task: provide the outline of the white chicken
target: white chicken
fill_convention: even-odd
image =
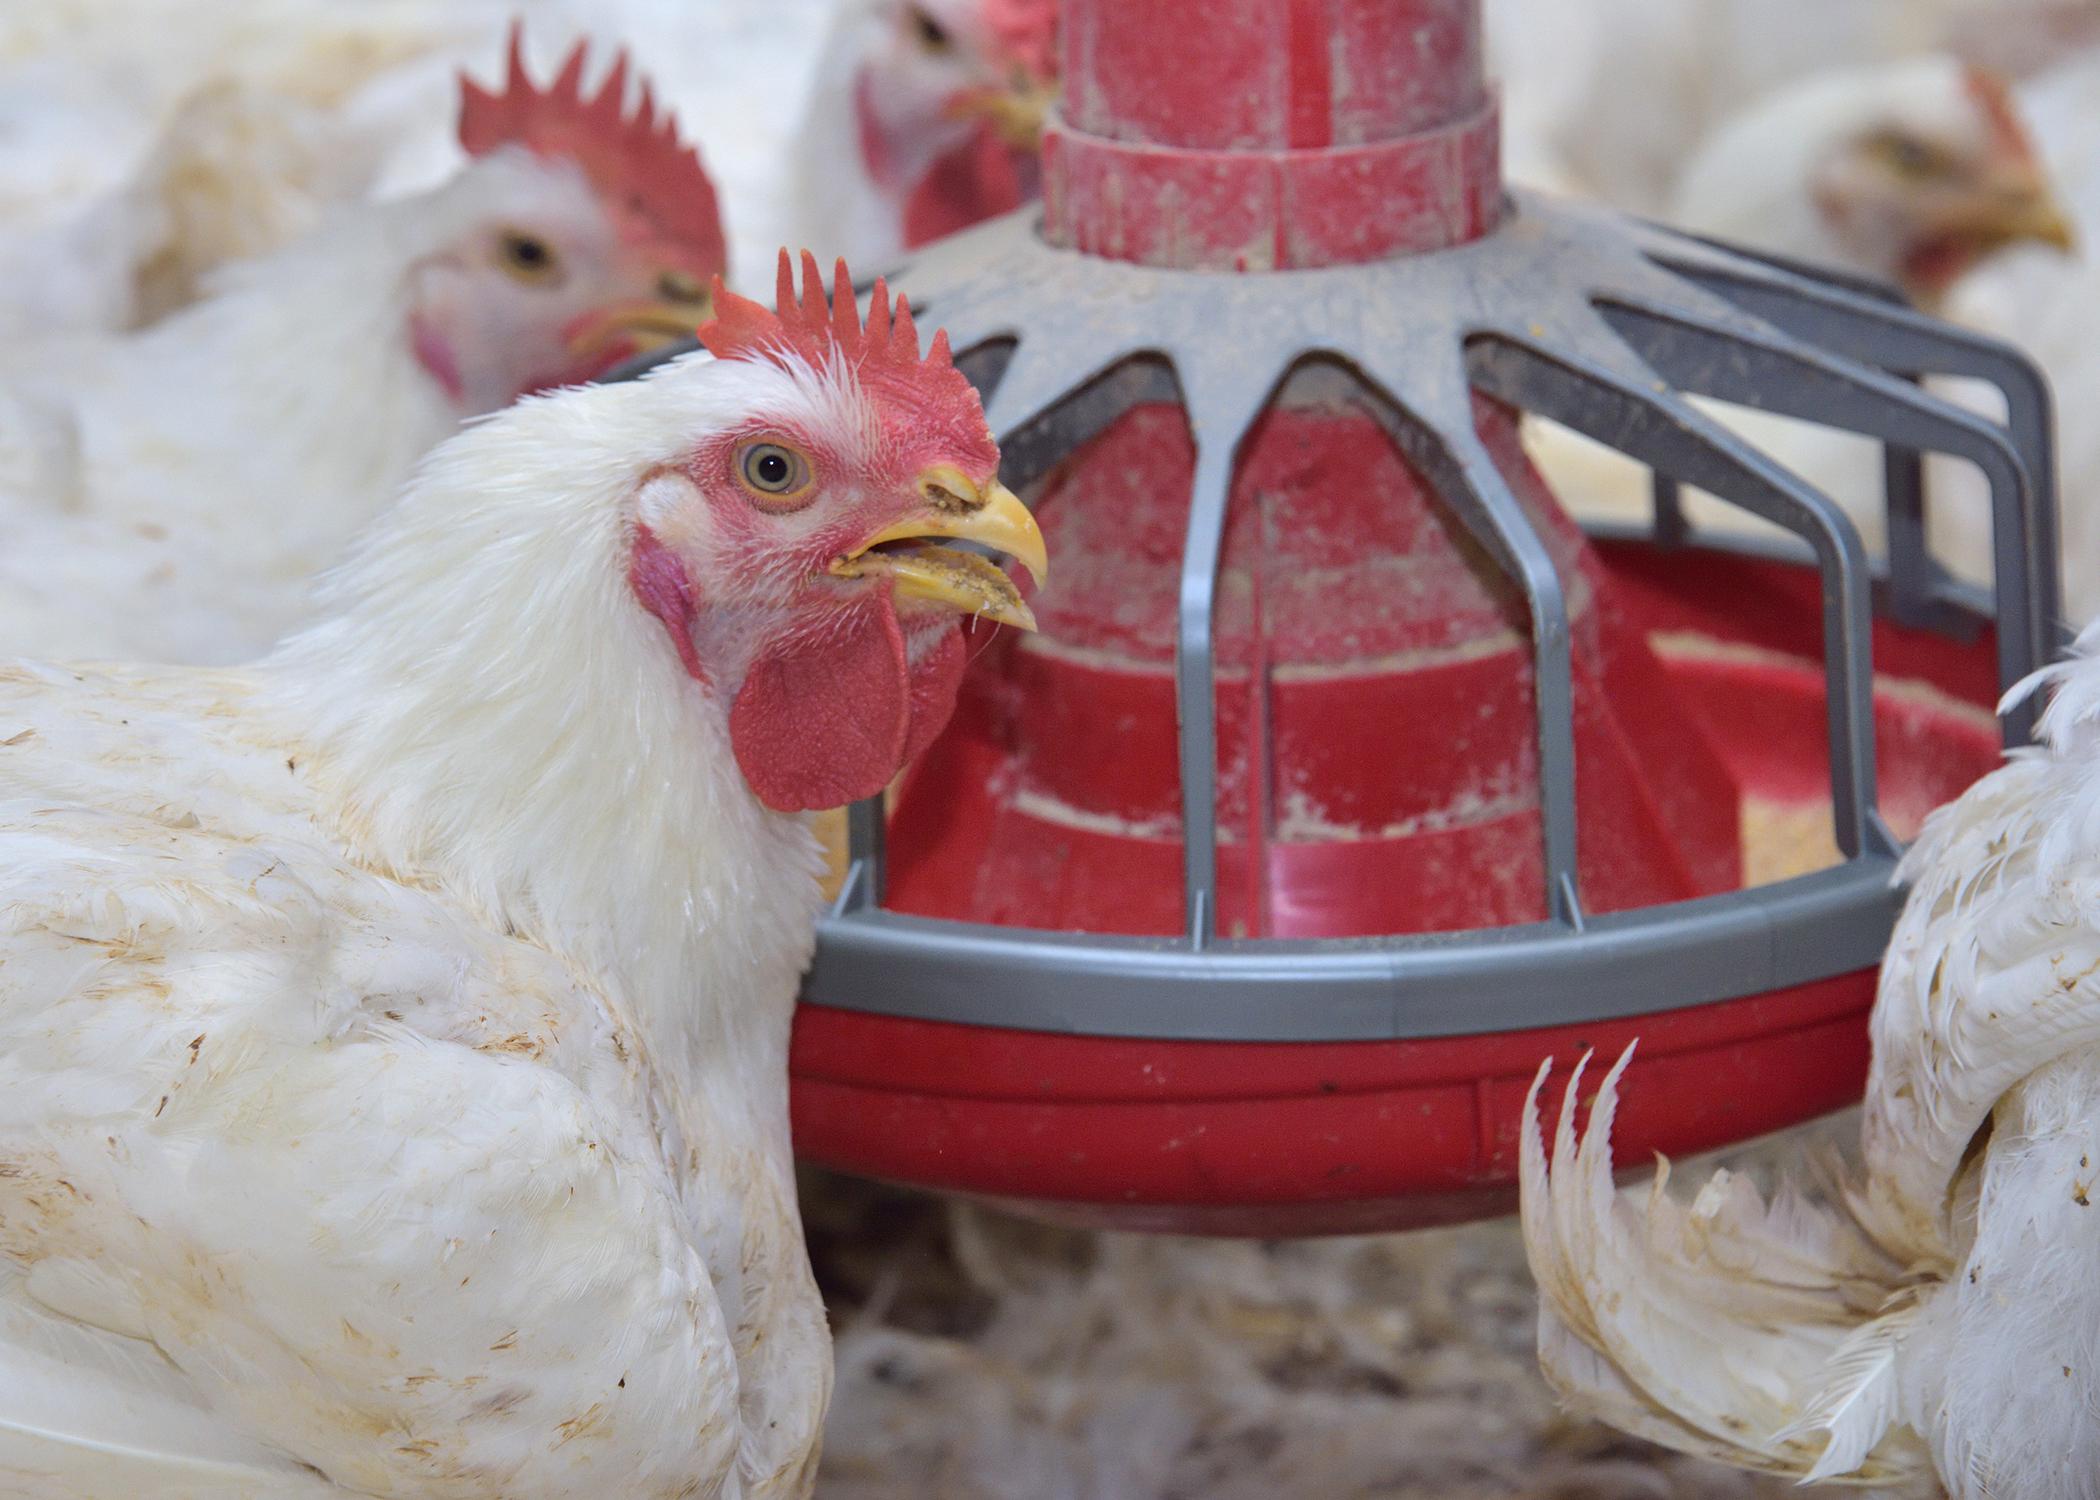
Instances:
[[[2100,1304],[2087,1271],[2100,1247],[2100,921],[2100,835],[2094,777],[2100,751],[2100,630],[2087,630],[2072,661],[2040,675],[2056,684],[2039,749],[2019,754],[1930,819],[1902,867],[1913,887],[1881,971],[1862,1136],[1864,1169],[1819,1203],[1786,1186],[1768,1206],[1747,1182],[1720,1172],[1687,1207],[1670,1197],[1664,1170],[1650,1190],[1614,1191],[1609,1140],[1618,1073],[1606,1077],[1578,1140],[1571,1081],[1549,1160],[1537,1128],[1537,1084],[1527,1111],[1523,1165],[1524,1235],[1541,1291],[1541,1363],[1569,1406],[1676,1449],[1809,1479],[1892,1480],[1933,1470],[1955,1500],[2069,1500],[2090,1495],[2100,1468]]]
[[[2070,51],[2019,88],[2020,107],[2077,223],[2082,253],[2069,258],[2029,249],[2000,256],[1957,284],[1946,303],[1946,316],[2010,341],[2033,356],[2048,376],[2061,409],[2083,410],[2100,383],[2100,260],[2092,254],[2100,229],[2100,45]],[[2100,614],[2100,427],[2081,421],[2058,424],[2061,507],[2059,537],[2066,613],[2077,620]],[[1935,522],[1943,521],[1947,556],[1962,570],[1980,578],[1988,577],[1988,508],[1979,476],[1962,464],[1936,464],[1931,475]],[[2087,13],[2100,28],[2100,4]]]
[[[1038,192],[1037,146],[1043,118],[1054,95],[1056,7],[1052,0],[846,0],[836,14],[810,90],[795,154],[789,238],[865,262],[890,260],[902,251],[1018,206]]]
[[[1675,189],[1668,218],[1683,228],[1894,282],[1926,305],[1936,304],[1955,280],[1997,249],[2027,240],[2070,249],[2073,230],[2003,79],[1945,56],[1934,55],[1818,74],[1773,93],[1723,126],[1695,155]]]
[[[138,334],[21,351],[0,390],[15,417],[0,436],[0,512],[11,543],[0,557],[0,650],[218,663],[252,657],[304,615],[311,577],[394,495],[413,462],[466,417],[598,370],[643,338],[690,330],[706,312],[706,279],[723,269],[724,248],[710,185],[696,157],[644,102],[623,115],[624,59],[595,97],[583,93],[581,45],[551,88],[536,90],[516,59],[502,95],[467,84],[459,131],[475,160],[449,184],[427,195],[347,213],[325,231],[273,257],[228,269],[215,296]]]
[[[0,687],[0,1488],[29,1500],[324,1497],[789,1497],[809,1492],[830,1376],[828,1335],[800,1239],[785,1097],[789,1017],[816,916],[815,845],[797,811],[874,793],[947,717],[963,662],[958,613],[1031,624],[1008,576],[951,538],[1004,551],[1041,575],[1041,534],[996,476],[997,454],[971,387],[878,291],[863,329],[842,266],[831,305],[810,262],[798,302],[783,258],[779,314],[722,292],[709,348],[641,380],[528,399],[447,443],[329,585],[329,618],[250,669],[4,666]]]

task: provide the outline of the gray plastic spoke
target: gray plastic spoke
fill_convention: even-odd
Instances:
[[[1077,373],[1050,406],[1000,433],[1002,477],[1017,490],[1038,480],[1066,456],[1092,440],[1131,407],[1144,402],[1181,403],[1181,390],[1165,357],[1138,352],[1105,371]],[[1014,398],[1018,405],[1034,400],[1035,395]],[[1042,419],[1052,412],[1055,420]]]
[[[1691,527],[1683,507],[1682,486],[1677,480],[1661,473],[1651,473],[1652,517],[1650,527],[1651,536],[1660,545],[1676,545],[1684,543],[1689,538]]]
[[[1667,262],[1673,270],[1770,326],[1845,358],[1909,376],[1935,374],[1974,378],[1997,388],[2007,405],[2004,430],[2025,470],[2034,495],[2030,567],[2057,556],[2057,475],[2053,401],[2045,375],[2031,357],[2012,345],[1965,329],[1957,329],[1823,277],[1765,275],[1711,259],[1694,264]],[[2060,616],[2059,582],[2052,567],[2035,569],[2033,584],[2037,613],[2049,629],[2044,654],[2052,657],[2066,639]]]
[[[991,402],[1010,484],[1035,479],[1136,401],[1183,399],[1198,445],[1176,629],[1188,930],[1144,938],[1039,931],[910,917],[881,908],[880,832],[872,804],[856,813],[852,878],[821,931],[806,998],[866,1012],[1089,1035],[1236,1040],[1344,1040],[1441,1036],[1639,1016],[1857,973],[1876,962],[1899,905],[1891,843],[1875,812],[1869,647],[1871,577],[1854,529],[1828,499],[1681,398],[1679,388],[1868,433],[1887,445],[1897,612],[1930,630],[1971,632],[1985,620],[1971,590],[1920,566],[1917,454],[1946,451],[1984,468],[2002,521],[2034,522],[2004,575],[2001,677],[2040,653],[2043,593],[2019,586],[2052,559],[2046,391],[2020,358],[1888,304],[1882,292],[1629,223],[1600,209],[1517,191],[1503,230],[1448,251],[1332,270],[1239,276],[1181,272],[1096,260],[1046,245],[1029,211],[916,252],[891,285],[949,328],[956,349],[1013,336],[1015,361]],[[1236,453],[1250,420],[1287,372],[1328,352],[1355,364],[1373,390],[1363,402],[1527,595],[1534,640],[1549,920],[1488,930],[1310,939],[1218,937],[1214,619],[1218,567]],[[1803,539],[1819,570],[1836,814],[1847,858],[1837,867],[1755,888],[1610,914],[1584,914],[1579,903],[1568,606],[1549,551],[1474,432],[1467,386],[1481,387],[1649,463],[1658,505],[1644,541],[1799,564],[1801,543],[1682,528],[1674,497],[1681,479],[1773,519]],[[2013,420],[2005,430],[1906,382],[1919,372],[1980,376],[2005,389]],[[989,382],[1001,355],[991,351],[971,366]]]
[[[1176,647],[1176,702],[1183,809],[1186,932],[1190,946],[1201,950],[1216,937],[1217,841],[1215,657],[1215,600],[1234,469],[1245,434],[1269,399],[1281,372],[1254,365],[1232,366],[1169,353],[1181,387],[1196,456],[1179,588]],[[1255,680],[1249,690],[1263,693],[1266,685]]]
[[[1400,416],[1388,431],[1431,478],[1438,492],[1524,592],[1531,626],[1546,908],[1556,922],[1579,928],[1584,921],[1578,863],[1570,624],[1565,589],[1546,544],[1477,435],[1462,357],[1457,349],[1447,350],[1441,371],[1399,365],[1383,348],[1344,350]],[[1395,389],[1409,390],[1416,404],[1401,404]]]
[[[848,857],[846,878],[834,903],[835,914],[879,907],[885,897],[885,835],[886,813],[884,795],[878,794],[850,805],[847,811]]]
[[[1875,821],[1871,651],[1871,572],[1858,532],[1842,508],[1680,398],[1636,357],[1592,349],[1583,358],[1531,347],[1506,335],[1476,346],[1474,373],[1486,389],[1614,446],[1662,473],[1697,486],[1802,536],[1813,549],[1823,578],[1824,636],[1830,768],[1836,838],[1846,856],[1890,846]]]
[[[2038,500],[2018,456],[2001,428],[1972,413],[1959,412],[1898,377],[1807,347],[1786,335],[1737,317],[1717,323],[1695,314],[1618,303],[1599,306],[1600,316],[1667,380],[1686,391],[1876,437],[1897,448],[1945,453],[1975,463],[1990,487],[1997,572],[1998,643],[2001,677],[2014,682],[2049,659],[2048,633],[2030,584]],[[2007,714],[2004,729],[2008,744],[2023,743],[2031,736],[2034,710],[2026,705]]]
[[[986,407],[986,421],[1002,444],[1014,433],[1107,372],[1141,352],[1133,348],[1080,352],[1049,337],[1037,336],[1020,341]]]

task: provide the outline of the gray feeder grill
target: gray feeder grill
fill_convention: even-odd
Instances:
[[[1876,966],[1898,907],[1896,834],[2030,735],[2031,707],[1991,722],[1996,696],[2059,649],[2049,391],[2019,351],[1914,313],[1883,288],[1499,185],[1475,0],[1403,0],[1341,38],[1294,36],[1284,6],[1181,0],[1067,0],[1065,106],[1045,146],[1046,203],[926,247],[890,278],[985,393],[1007,481],[1038,509],[1056,576],[1037,602],[1044,633],[981,648],[953,725],[883,806],[851,809],[849,867],[806,984],[793,1061],[797,1150],[830,1166],[1122,1227],[1265,1234],[1401,1228],[1509,1206],[1522,1095],[1541,1059],[1641,1042],[1617,1136],[1622,1158],[1710,1149],[1823,1114],[1858,1096]],[[1886,558],[1872,559],[1843,510],[1686,398],[1707,397],[1867,436],[1885,445]],[[1650,524],[1577,530],[1515,446],[1519,412],[1551,419],[1639,462],[1654,473]],[[1996,598],[1953,581],[1926,550],[1922,454],[1969,461],[1990,486]],[[1828,828],[1834,853],[1810,872],[1746,886],[1745,808]],[[1279,34],[1266,47],[1204,51],[1122,75],[1142,39],[1185,37],[1201,25]],[[1327,140],[1308,140],[1305,56],[1385,80],[1377,101],[1351,106],[1328,78]],[[1678,488],[1690,484],[1787,533],[1767,540],[1693,525]],[[1925,375],[1969,376],[2002,393],[2003,425],[1924,391]],[[1274,136],[1219,144],[1217,118],[1271,91]],[[1300,233],[1308,194],[1323,192],[1325,235]]]

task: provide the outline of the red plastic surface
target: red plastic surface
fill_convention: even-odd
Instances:
[[[1856,1098],[1866,1071],[1869,972],[1771,995],[1622,1022],[1419,1041],[1340,1044],[1165,1043],[1061,1036],[889,1019],[812,1006],[800,1012],[793,1055],[795,1136],[801,1154],[847,1171],[1013,1202],[1062,1221],[1131,1229],[1262,1235],[1365,1232],[1482,1217],[1512,1208],[1523,1096],[1540,1061],[1550,1055],[1570,1064],[1592,1047],[1607,1059],[1639,1037],[1614,1137],[1619,1159],[1638,1163],[1658,1149],[1677,1156],[1736,1142],[1829,1112]]]
[[[1483,83],[1477,0],[1068,0],[1063,14],[1064,104],[1045,132],[1043,164],[1047,232],[1055,242],[1111,258],[1179,268],[1247,271],[1349,264],[1461,243],[1492,228],[1501,203],[1496,115]],[[1159,66],[1162,43],[1172,48],[1172,67]]]
[[[1642,1041],[1617,1126],[1620,1158],[1700,1152],[1839,1108],[1863,1083],[1874,976],[1862,971],[1771,994],[1618,1021],[1415,1041],[1231,1044],[1061,1036],[802,1008],[792,1058],[795,1141],[804,1156],[848,1171],[1017,1202],[1077,1222],[1220,1233],[1316,1233],[1403,1227],[1502,1211],[1511,1204],[1522,1096],[1540,1061]],[[1221,929],[1249,935],[1385,934],[1531,921],[1544,913],[1528,621],[1521,599],[1351,395],[1288,389],[1239,452],[1217,608]],[[1481,85],[1479,0],[1065,0],[1064,109],[1044,141],[1045,230],[1059,244],[1147,265],[1243,272],[1339,265],[1454,244],[1492,229],[1501,200],[1493,106]],[[1036,604],[1042,635],[980,648],[955,719],[907,782],[890,826],[890,904],[912,912],[1034,927],[1163,934],[1182,930],[1182,857],[1172,667],[1175,598],[1193,463],[1180,412],[1141,406],[1070,458],[1034,503],[1059,567]],[[1582,899],[1591,912],[1642,906],[1738,885],[1746,797],[1812,834],[1829,794],[1817,579],[1801,568],[1700,554],[1588,547],[1523,460],[1509,411],[1481,401],[1475,423],[1569,587]],[[1961,645],[1877,624],[1874,643],[1881,804],[1900,834],[1996,762],[1992,642]]]
[[[1511,1204],[1522,1093],[1543,1057],[1570,1064],[1589,1047],[1607,1057],[1640,1038],[1617,1129],[1621,1159],[1707,1150],[1824,1114],[1856,1098],[1864,1079],[1873,975],[1864,971],[1787,991],[1630,1020],[1419,1041],[1342,1044],[1219,1044],[1074,1037],[900,1020],[806,1005],[798,1017],[793,1060],[796,1145],[806,1157],[863,1174],[1004,1200],[1071,1222],[1223,1234],[1306,1234],[1410,1227],[1507,1211]],[[1704,722],[1746,790],[1784,802],[1826,798],[1814,575],[1806,569],[1729,557],[1606,546],[1594,550],[1634,623],[1663,645],[1663,667],[1680,699]],[[1994,645],[1988,635],[1963,645],[1882,623],[1875,628],[1876,716],[1883,798],[1901,832],[1996,762]]]
[[[1220,930],[1235,936],[1344,936],[1459,929],[1540,920],[1546,913],[1528,618],[1522,598],[1370,419],[1343,404],[1285,402],[1266,415],[1246,444],[1233,495],[1217,607]],[[892,820],[888,905],[908,913],[1018,926],[1170,936],[1183,930],[1181,807],[1173,666],[1178,581],[1194,450],[1177,407],[1138,407],[1065,463],[1033,503],[1058,571],[1035,601],[1041,633],[997,642],[974,663],[954,722],[905,787]],[[1741,874],[1737,780],[1696,716],[1677,706],[1663,666],[1615,602],[1611,581],[1524,462],[1507,409],[1479,401],[1478,429],[1542,532],[1569,587],[1575,685],[1579,866],[1584,907],[1601,913],[1735,888]]]
[[[1477,108],[1485,92],[1476,0],[1065,0],[1062,15],[1064,113],[1074,126],[1090,134],[1149,145],[1218,150],[1305,148],[1372,143],[1440,126]],[[1163,48],[1171,51],[1172,66],[1161,66]]]

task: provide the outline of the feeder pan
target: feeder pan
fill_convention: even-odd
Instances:
[[[1858,1098],[1876,967],[1895,918],[1897,837],[2030,735],[2031,709],[1991,716],[2000,692],[2057,650],[2052,429],[2046,383],[2018,351],[1918,315],[1878,288],[1501,185],[1494,100],[1481,82],[1479,0],[1411,0],[1314,12],[1252,0],[1066,0],[1064,105],[1044,144],[1045,203],[927,247],[892,278],[985,394],[1007,482],[1034,505],[1054,562],[1037,635],[980,641],[953,722],[896,791],[850,811],[850,865],[807,978],[791,1062],[797,1151],[825,1165],[1101,1226],[1242,1235],[1374,1231],[1504,1212],[1513,1204],[1522,1097],[1541,1060],[1640,1043],[1615,1135],[1621,1159],[1700,1152],[1804,1121]],[[1843,510],[1685,398],[1709,397],[1869,436],[1884,445],[1888,555],[1872,560]],[[1655,474],[1650,525],[1578,529],[1517,442],[1522,413],[1548,418],[1636,459]],[[1990,484],[1996,598],[1955,583],[1926,551],[1923,453],[1967,459]],[[1746,809],[1827,831],[1827,866],[1757,885],[1745,864]],[[1792,535],[1768,542],[1692,525],[1678,489],[1689,483]],[[1925,393],[1928,373],[1987,381],[2006,401],[2001,425]]]

